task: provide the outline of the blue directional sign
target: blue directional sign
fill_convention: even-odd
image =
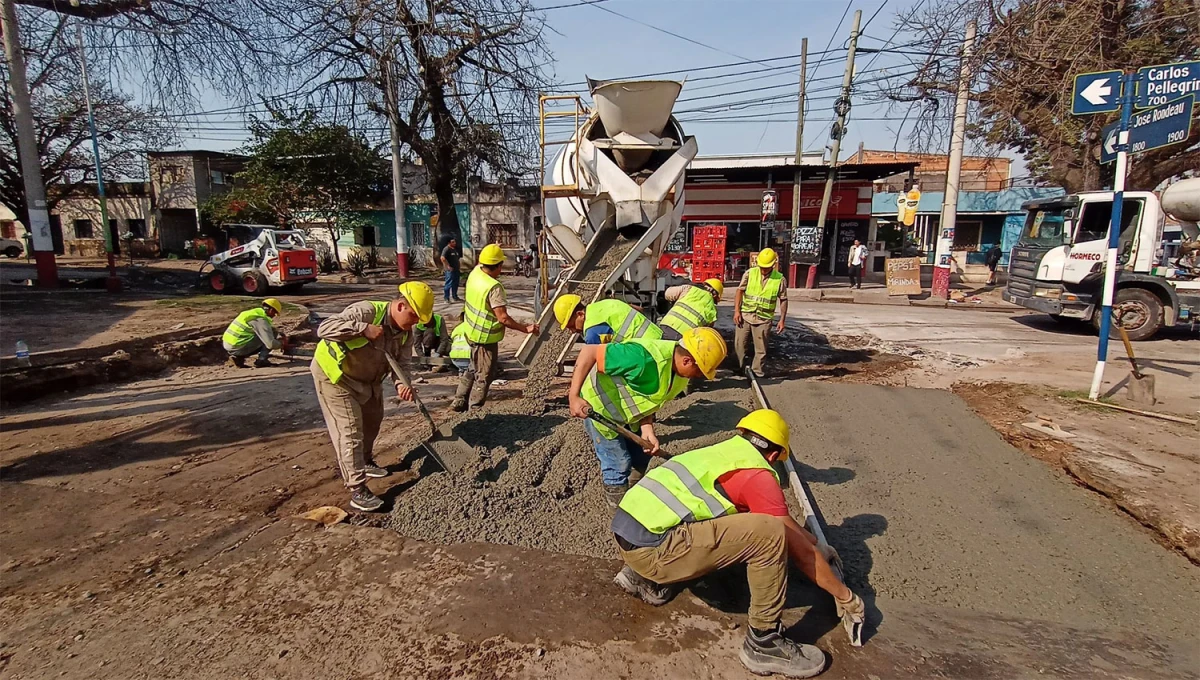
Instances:
[[[1123,72],[1118,70],[1075,75],[1072,103],[1072,114],[1083,115],[1117,111],[1120,107],[1122,92]]]
[[[1138,73],[1139,79],[1134,105],[1139,108],[1156,107],[1189,94],[1200,94],[1200,61],[1194,61],[1152,66],[1139,69]]]
[[[1139,153],[1185,141],[1189,138],[1192,115],[1192,109],[1195,99],[1195,95],[1189,95],[1153,109],[1137,112],[1132,116],[1129,128],[1129,153]],[[1100,156],[1101,164],[1115,161],[1119,122],[1115,122],[1103,128],[1101,136],[1103,143]]]

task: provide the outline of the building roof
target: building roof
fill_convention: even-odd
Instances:
[[[687,171],[688,180],[700,182],[758,182],[767,181],[769,174],[772,182],[791,183],[796,167],[793,154],[750,154],[699,157],[692,161]],[[917,162],[899,162],[858,163],[842,162],[837,167],[837,179],[841,181],[865,180],[873,181],[899,173],[907,172],[918,166]],[[820,154],[806,154],[800,167],[802,180],[825,179],[828,173],[828,166],[824,165]]]
[[[222,157],[234,159],[247,159],[250,157],[242,154],[223,151],[194,149],[190,150],[170,150],[146,151],[147,156],[156,157],[179,156],[209,156]]]
[[[754,168],[766,168],[795,167],[794,153],[771,153],[769,154],[736,154],[697,156],[688,167],[691,170]],[[802,155],[802,165],[808,166],[812,165],[819,166],[823,164],[823,152],[810,152]]]

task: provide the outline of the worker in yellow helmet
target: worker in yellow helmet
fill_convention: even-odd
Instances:
[[[401,365],[410,364],[413,351],[413,329],[419,323],[429,323],[433,314],[433,291],[424,282],[407,282],[399,285],[397,297],[390,301],[365,301],[354,303],[341,312],[322,321],[317,329],[318,343],[311,366],[317,396],[335,451],[343,482],[350,491],[352,507],[365,512],[378,511],[384,502],[369,490],[366,479],[388,476],[388,471],[373,462],[373,448],[383,417],[382,382],[391,372],[388,354]],[[412,400],[412,391],[395,379],[396,396],[403,401]]]
[[[642,338],[661,339],[663,331],[648,319],[638,308],[618,299],[604,299],[584,306],[579,295],[564,294],[554,302],[554,312],[561,329],[570,330],[582,335],[585,343],[591,345]]]
[[[522,324],[511,317],[507,310],[506,292],[499,279],[505,257],[499,245],[489,244],[480,251],[477,265],[468,276],[463,310],[466,338],[471,348],[471,368],[462,374],[451,408],[459,412],[467,411],[468,403],[472,407],[482,407],[486,401],[489,388],[498,368],[498,343],[503,339],[506,328],[529,334],[537,332],[537,324]]]
[[[615,508],[627,489],[631,468],[644,472],[651,456],[659,455],[659,442],[654,431],[654,415],[663,405],[683,392],[691,379],[713,379],[719,365],[727,355],[726,343],[713,328],[702,327],[687,330],[678,342],[642,338],[619,343],[584,346],[577,358],[569,392],[570,414],[585,419],[585,427],[591,439],[600,465],[607,502]],[[652,448],[648,451],[621,436],[592,414],[639,432]]]
[[[620,501],[611,525],[624,565],[614,580],[616,586],[654,606],[665,604],[674,594],[669,585],[689,581],[736,564],[745,564],[750,593],[747,633],[740,652],[740,661],[757,675],[777,674],[804,679],[819,674],[825,667],[825,653],[813,646],[796,643],[784,637],[781,619],[785,603],[789,559],[808,578],[831,595],[844,622],[861,625],[866,617],[864,601],[840,581],[830,566],[841,562],[832,546],[818,546],[816,539],[790,516],[773,464],[790,455],[789,426],[778,412],[762,408],[746,415],[736,426],[738,434],[720,443],[678,455],[647,473]]]
[[[242,312],[229,324],[222,337],[222,344],[229,357],[229,363],[240,368],[245,368],[245,358],[257,354],[254,367],[265,367],[272,366],[269,360],[270,350],[282,348],[285,338],[273,325],[272,320],[282,313],[282,304],[277,298],[267,298],[258,306]]]
[[[748,341],[752,340],[754,349],[752,371],[762,376],[763,368],[762,362],[767,352],[768,336],[777,307],[779,308],[779,318],[775,327],[776,333],[783,334],[788,307],[785,282],[782,274],[776,270],[777,253],[768,247],[758,254],[756,266],[745,271],[735,295],[734,308],[735,338],[735,354],[740,368],[745,365]]]
[[[666,288],[663,294],[665,300],[674,304],[660,322],[664,335],[664,339],[678,340],[687,329],[714,325],[717,315],[717,305],[723,294],[723,282],[716,278],[699,283],[685,284]]]

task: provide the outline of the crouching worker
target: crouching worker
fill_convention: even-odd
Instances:
[[[451,346],[449,352],[449,356],[452,362],[457,369],[460,375],[468,371],[470,367],[471,353],[471,347],[466,337],[467,327],[464,323],[461,323],[454,328],[451,334]]]
[[[726,342],[711,328],[688,329],[680,341],[638,339],[622,343],[584,346],[576,362],[569,393],[570,411],[573,416],[585,418],[585,427],[592,441],[600,465],[606,498],[610,506],[616,507],[627,490],[631,469],[645,472],[650,456],[659,455],[659,443],[654,430],[654,415],[663,405],[683,392],[691,379],[711,379],[727,354]],[[596,418],[590,417],[593,413],[639,433],[653,448],[648,451],[625,438]]]
[[[655,606],[668,602],[673,592],[666,585],[687,581],[736,564],[745,564],[750,588],[749,625],[739,658],[749,671],[761,675],[774,673],[799,678],[815,676],[825,669],[825,656],[818,648],[793,642],[782,636],[781,616],[784,608],[789,558],[808,578],[834,597],[839,615],[861,624],[865,615],[865,603],[834,575],[829,561],[838,559],[833,548],[819,549],[814,538],[791,518],[772,463],[789,455],[789,427],[777,411],[761,409],[747,415],[737,424],[738,434],[725,442],[677,455],[651,471],[624,495],[611,526],[625,565],[613,582],[627,592]]]
[[[282,304],[277,298],[268,298],[262,301],[261,306],[247,310],[239,314],[226,329],[222,338],[223,347],[228,354],[230,363],[240,368],[245,368],[245,358],[257,354],[254,367],[270,366],[269,355],[272,350],[283,348],[283,337],[275,328],[271,320],[282,313]]]
[[[564,294],[555,301],[554,312],[561,329],[570,330],[583,336],[585,344],[594,345],[606,343],[618,343],[640,338],[662,339],[662,330],[648,319],[638,308],[618,299],[606,299],[584,305],[579,295]]]
[[[723,294],[723,283],[718,279],[713,278],[700,283],[685,284],[667,288],[663,294],[664,300],[675,303],[661,320],[664,339],[677,340],[689,328],[713,326],[717,317],[717,306]]]
[[[422,356],[428,358],[435,353],[439,357],[448,357],[451,345],[451,337],[445,325],[443,316],[434,312],[429,323],[419,323],[414,327],[417,339],[416,343]],[[444,366],[437,366],[433,372],[443,372],[448,369]]]
[[[403,366],[411,363],[414,326],[419,322],[428,323],[432,315],[433,293],[427,283],[407,282],[399,286],[399,296],[391,301],[365,301],[352,304],[342,312],[321,322],[317,330],[319,341],[311,367],[317,396],[334,448],[342,478],[351,495],[351,507],[366,512],[379,510],[384,502],[367,488],[367,479],[388,476],[388,472],[373,461],[373,446],[383,418],[383,400],[382,381],[392,373],[387,354]],[[399,400],[412,401],[412,391],[396,380],[395,389]]]

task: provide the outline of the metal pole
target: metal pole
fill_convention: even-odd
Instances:
[[[822,201],[818,219],[818,235],[823,241],[825,227],[835,179],[841,140],[845,134],[846,119],[851,107],[850,97],[854,70],[854,63],[861,22],[861,10],[856,10],[854,17],[848,48],[847,63],[843,79],[841,94],[835,105],[837,120],[831,130],[830,135],[833,141]],[[836,265],[836,233],[832,240],[833,254],[830,258],[830,273],[832,274]]]
[[[943,202],[939,225],[940,232],[937,243],[932,291],[932,297],[949,298],[950,263],[956,219],[961,168],[965,142],[965,136],[971,79],[971,63],[977,28],[975,20],[967,24],[960,60],[960,69]]]
[[[1127,157],[1129,146],[1129,128],[1132,112],[1132,103],[1137,80],[1136,72],[1123,76],[1122,104],[1117,139],[1117,150],[1112,210],[1108,236],[1108,245],[1103,288],[1097,360],[1088,399],[1097,400],[1102,385],[1112,321],[1112,307],[1116,282],[1118,275],[1118,252],[1127,169]]]
[[[391,75],[393,64],[389,61],[386,66],[387,78],[386,77],[387,92],[385,96],[389,125],[394,205],[395,234],[396,238],[396,261],[399,277],[406,278],[409,273],[409,251],[408,236],[405,220],[405,199],[403,181],[403,162],[401,158],[401,143],[398,125],[399,112],[395,82]],[[437,261],[437,239],[433,242],[434,260]]]
[[[90,87],[81,21],[76,20],[75,24],[83,90],[88,117],[89,132],[91,137],[103,234],[105,238],[105,247],[107,259],[108,275],[106,282],[106,290],[113,293],[121,291],[122,286],[116,272],[114,253],[114,235],[109,225],[109,221],[103,173],[93,106],[90,97]],[[132,239],[127,243],[132,266]]]
[[[28,222],[25,226],[30,235],[36,263],[37,285],[43,288],[57,288],[58,281],[53,241],[33,121],[32,108],[26,78],[26,68],[21,46],[14,0],[0,0],[0,22],[10,74],[9,88],[12,99],[13,116],[16,125],[18,153],[25,190],[28,218]]]

